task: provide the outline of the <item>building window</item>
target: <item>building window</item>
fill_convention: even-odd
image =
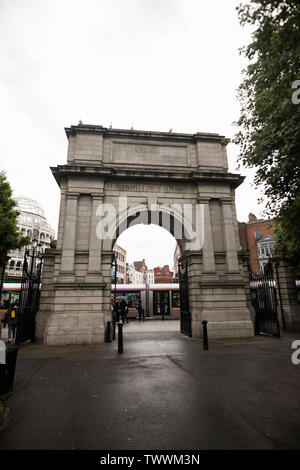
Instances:
[[[180,307],[180,295],[178,291],[172,291],[172,308],[176,308]]]
[[[21,261],[18,261],[16,265],[16,270],[19,271],[21,270]]]
[[[275,245],[275,240],[273,239],[268,239],[270,240],[263,241],[257,244],[258,248],[259,259],[260,258],[267,258],[271,257],[274,251]]]
[[[262,236],[261,230],[259,229],[255,229],[254,234],[255,240],[259,240]]]

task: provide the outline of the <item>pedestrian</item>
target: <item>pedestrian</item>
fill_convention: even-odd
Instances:
[[[128,323],[127,315],[128,311],[128,305],[126,300],[124,299],[122,299],[120,303],[120,304],[122,319],[124,323]]]
[[[5,327],[5,314],[3,306],[4,301],[0,307],[0,338],[1,340],[2,330],[2,326]]]
[[[117,324],[120,320],[120,318],[121,312],[120,305],[119,301],[116,301],[114,306],[115,316],[115,320]]]
[[[123,323],[126,323],[126,313],[127,303],[125,299],[122,299],[120,303],[121,316]]]
[[[9,307],[5,315],[5,323],[7,323],[8,327],[8,340],[10,343],[13,339],[15,342],[17,325],[18,324],[19,312],[18,301],[14,301]]]
[[[138,311],[139,321],[141,321],[143,310],[141,301],[139,300],[136,308]]]

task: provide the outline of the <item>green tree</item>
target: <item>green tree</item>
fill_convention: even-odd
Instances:
[[[237,123],[239,128],[234,140],[240,147],[239,163],[247,167],[256,168],[255,184],[258,186],[263,184],[268,214],[275,218],[276,227],[275,234],[278,246],[282,249],[296,270],[300,262],[300,251],[294,229],[299,222],[300,214],[300,104],[296,104],[292,97],[295,92],[294,88],[296,80],[300,80],[300,15],[299,0],[268,1],[264,0],[251,0],[244,4],[240,4],[237,8],[241,25],[252,25],[256,28],[252,34],[252,41],[241,51],[250,62],[244,73],[244,79],[239,88],[238,95],[241,105],[241,115]]]
[[[19,213],[16,209],[17,203],[12,197],[12,190],[4,172],[0,172],[0,266],[3,265],[10,250],[22,248],[24,246],[30,244],[30,238],[22,236],[18,231],[17,220]]]
[[[282,206],[276,218],[276,221],[274,229],[277,244],[280,249],[284,251],[285,256],[289,261],[291,269],[298,278],[300,277],[300,255],[299,257],[300,249],[300,198],[298,197],[291,203]]]

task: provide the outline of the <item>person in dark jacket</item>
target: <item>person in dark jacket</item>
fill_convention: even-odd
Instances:
[[[121,310],[119,301],[116,301],[114,305],[114,309],[115,321],[117,324],[120,320]]]
[[[142,304],[140,300],[139,300],[136,308],[138,311],[139,321],[141,321],[143,312]]]
[[[13,338],[14,341],[15,340],[16,334],[16,330],[18,322],[19,312],[18,301],[14,301],[9,307],[5,315],[5,323],[7,323],[8,327],[8,341],[11,342]]]
[[[122,299],[120,303],[121,316],[123,323],[128,323],[127,317],[127,313],[128,309],[126,300],[124,299]]]

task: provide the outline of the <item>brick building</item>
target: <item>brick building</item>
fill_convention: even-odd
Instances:
[[[264,266],[272,256],[275,246],[275,241],[273,229],[274,223],[272,219],[268,220],[258,219],[254,214],[250,213],[248,219],[248,223],[242,222],[238,222],[240,240],[242,248],[248,252],[250,265],[252,272],[260,273]]]
[[[173,272],[169,270],[169,265],[164,265],[166,266],[160,267],[159,266],[154,268],[154,282],[155,284],[159,284],[172,283],[173,279]]]
[[[127,268],[126,266],[127,274],[127,283],[130,284],[153,284],[154,282],[154,273],[153,269],[148,269],[144,258],[142,261],[136,261],[132,263],[127,263]]]
[[[148,275],[147,276],[148,270],[148,268],[146,264],[145,259],[141,260],[143,261],[136,261],[133,263],[136,270],[137,271],[143,274],[143,281],[141,281],[145,284],[147,283]]]

